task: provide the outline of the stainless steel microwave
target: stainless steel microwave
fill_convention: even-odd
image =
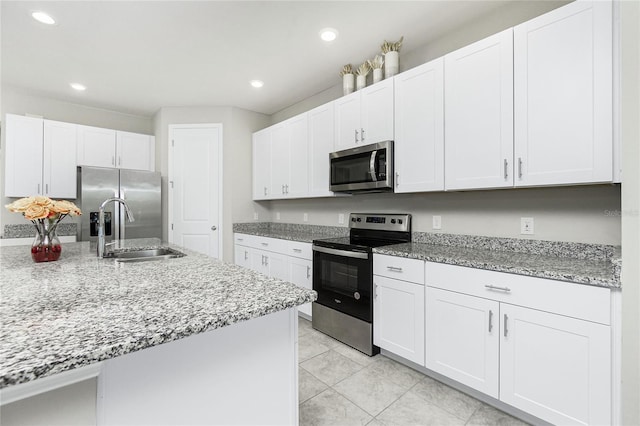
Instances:
[[[393,191],[393,141],[386,141],[335,152],[330,154],[330,191],[337,192],[355,193],[360,192],[378,192]]]

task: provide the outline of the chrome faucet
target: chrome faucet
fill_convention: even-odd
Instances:
[[[130,210],[128,205],[124,199],[117,197],[113,197],[105,200],[99,207],[98,228],[97,256],[101,258],[105,256],[105,226],[105,206],[110,202],[121,203],[125,208],[127,218],[130,222],[134,222],[134,218]]]

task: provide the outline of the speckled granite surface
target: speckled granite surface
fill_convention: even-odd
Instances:
[[[26,238],[35,237],[36,230],[33,224],[10,224],[4,226],[3,238]],[[57,228],[57,236],[70,236],[77,235],[77,223],[65,223],[61,221]]]
[[[550,256],[600,260],[610,259],[614,257],[618,247],[610,245],[593,244],[525,239],[491,237],[483,236],[417,232],[412,232],[412,242],[435,245],[452,246],[474,249],[516,252]]]
[[[373,249],[374,253],[418,259],[427,261],[523,275],[605,287],[617,288],[621,287],[619,268],[615,267],[616,263],[610,259],[590,259],[543,254],[536,254],[494,249],[461,247],[452,245],[439,245],[414,242],[382,247]]]
[[[374,252],[378,253],[483,269],[613,288],[620,288],[621,254],[618,246],[564,242],[436,233],[412,232],[412,243],[375,248]],[[306,242],[310,242],[314,239],[337,237],[348,235],[348,228],[261,222],[234,224],[234,232]]]
[[[0,388],[25,382],[239,322],[297,306],[315,300],[315,292],[227,263],[167,244],[186,253],[185,257],[160,261],[129,263],[118,263],[111,259],[97,259],[94,247],[85,242],[64,244],[61,258],[56,262],[35,264],[22,246],[0,248],[0,293]],[[157,247],[161,242],[156,239],[127,240],[118,247]]]
[[[345,227],[340,227],[300,224],[258,222],[256,223],[233,223],[233,232],[281,239],[302,242],[311,242],[315,239],[338,237],[349,235],[349,228]]]

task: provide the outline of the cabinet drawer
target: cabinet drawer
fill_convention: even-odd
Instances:
[[[610,321],[610,290],[605,288],[546,279],[437,263],[426,262],[426,285],[498,301],[609,325]]]
[[[424,284],[425,280],[424,261],[420,260],[386,255],[374,254],[373,271],[374,275],[378,275],[411,282],[419,284]]]
[[[312,244],[308,243],[293,241],[288,241],[288,250],[286,254],[295,257],[310,260],[312,260]]]
[[[234,233],[234,243],[238,245],[253,247],[255,244],[254,238],[255,240],[256,236],[244,234],[236,233]]]

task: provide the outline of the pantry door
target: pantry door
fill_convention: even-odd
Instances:
[[[168,184],[169,202],[169,241],[179,245],[208,255],[214,258],[222,258],[222,238],[221,234],[222,216],[222,124],[196,124],[192,125],[169,125],[169,180]]]

